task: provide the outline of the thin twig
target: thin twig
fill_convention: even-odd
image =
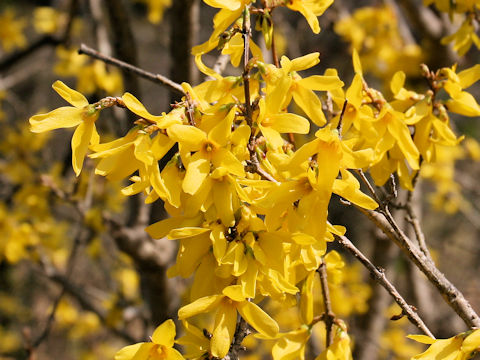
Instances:
[[[346,110],[348,102],[348,101],[346,98],[343,104],[341,112],[339,117],[339,121],[337,126],[337,130],[339,134],[340,138],[342,136],[342,132],[343,120]]]
[[[242,76],[244,85],[245,107],[245,118],[251,129],[251,133],[249,141],[247,145],[250,155],[250,160],[247,160],[246,170],[250,172],[259,174],[262,178],[273,182],[277,182],[271,175],[262,168],[256,151],[257,144],[256,143],[255,131],[253,127],[253,122],[252,115],[253,111],[250,99],[250,84],[249,80],[250,76],[249,74],[250,70],[249,61],[250,56],[249,45],[251,33],[250,13],[249,12],[248,7],[245,7],[243,15],[243,23],[242,34],[244,41],[244,53],[243,62],[244,68]]]
[[[425,334],[433,338],[435,338],[431,332],[420,317],[404,299],[393,285],[386,277],[383,269],[379,269],[374,265],[370,261],[347,237],[336,235],[335,236],[339,243],[364,265],[369,271],[375,280],[385,288],[393,298],[398,305],[402,308],[402,310],[411,322],[416,326]]]
[[[322,258],[322,262],[317,270],[318,274],[319,273],[325,309],[323,319],[326,329],[326,347],[329,347],[333,342],[333,327],[335,320],[335,314],[333,313],[331,301],[329,291],[328,285],[326,264]]]
[[[277,68],[280,68],[280,65],[277,53],[274,33],[272,30],[272,37],[271,48],[272,56],[274,64]]]
[[[253,122],[252,115],[252,105],[250,99],[250,90],[249,77],[250,79],[249,70],[250,72],[249,63],[249,55],[250,57],[249,45],[251,33],[250,15],[247,7],[245,7],[243,17],[243,25],[242,34],[244,41],[244,58],[243,56],[244,70],[242,76],[244,84],[245,106],[247,124],[251,127]]]
[[[112,57],[103,54],[91,48],[84,44],[81,44],[80,48],[78,51],[79,54],[84,54],[97,59],[103,61],[108,64],[116,66],[122,69],[133,73],[137,75],[155,83],[164,85],[177,92],[180,94],[185,95],[184,91],[180,84],[176,83],[164,76],[159,74],[155,74],[142,69]]]

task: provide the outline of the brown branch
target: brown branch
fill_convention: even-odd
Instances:
[[[276,48],[276,45],[274,32],[272,32],[272,39],[271,48],[272,56],[274,64],[277,68],[280,68],[280,65]]]
[[[393,298],[397,304],[401,307],[403,312],[413,324],[419,328],[423,333],[433,338],[435,338],[423,321],[408,303],[403,298],[398,291],[386,277],[383,269],[378,268],[370,262],[370,261],[347,237],[335,235],[338,242],[365,266],[371,274],[374,279],[386,289]]]
[[[342,136],[342,131],[343,121],[347,106],[348,102],[348,101],[346,98],[343,104],[341,112],[339,117],[339,121],[337,126],[337,130],[341,139]]]
[[[333,342],[333,327],[335,320],[335,314],[333,313],[331,301],[329,292],[327,276],[327,270],[325,261],[322,258],[322,262],[317,270],[318,274],[319,273],[325,309],[323,319],[326,329],[326,347],[328,348]]]
[[[142,69],[117,59],[103,54],[91,48],[84,44],[81,44],[80,48],[78,51],[79,54],[84,54],[120,68],[135,74],[152,82],[166,86],[180,94],[185,95],[184,91],[180,84],[176,83],[164,76],[159,74],[155,74]]]

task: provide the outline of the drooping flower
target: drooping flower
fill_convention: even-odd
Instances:
[[[56,81],[52,87],[58,94],[74,107],[61,107],[45,114],[34,115],[30,119],[31,131],[38,133],[60,128],[64,128],[77,127],[73,135],[71,144],[72,148],[72,163],[76,176],[80,174],[89,145],[95,145],[99,143],[99,137],[94,123],[98,119],[99,111],[94,105],[90,105],[84,95],[70,88],[61,81]]]
[[[184,358],[177,350],[173,348],[176,331],[174,322],[170,319],[169,319],[156,328],[151,338],[152,342],[143,342],[127,346],[118,351],[115,356],[114,360],[184,360]]]

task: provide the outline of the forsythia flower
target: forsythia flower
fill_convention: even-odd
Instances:
[[[333,3],[333,0],[286,0],[287,7],[292,10],[300,12],[307,20],[313,32],[317,35],[320,31],[319,23],[317,17],[323,14],[326,9]]]
[[[181,308],[178,313],[179,320],[181,320],[203,313],[209,312],[216,310],[215,324],[211,341],[211,354],[216,357],[222,358],[227,354],[235,332],[237,320],[237,310],[244,320],[264,336],[269,337],[275,337],[279,331],[278,324],[257,305],[252,302],[247,301],[243,296],[240,286],[234,285],[225,288],[222,295],[214,295],[201,298]]]
[[[424,335],[408,335],[409,338],[422,343],[431,345],[425,352],[413,357],[412,360],[416,360],[425,359],[423,360],[436,359],[467,360],[477,351],[480,350],[480,330],[472,330],[447,339],[434,339]]]
[[[115,356],[115,360],[183,360],[184,358],[177,350],[173,348],[176,331],[174,322],[170,319],[169,319],[156,328],[151,338],[152,342],[145,342],[127,346],[118,351]]]
[[[56,81],[53,85],[54,90],[74,107],[62,107],[54,110],[46,114],[35,115],[30,118],[31,131],[39,133],[60,128],[64,128],[77,127],[73,135],[71,144],[72,148],[72,162],[73,168],[77,176],[80,174],[86,153],[89,145],[95,145],[99,143],[99,137],[95,125],[99,112],[94,106],[89,104],[86,98],[80,93],[70,88],[61,81]]]

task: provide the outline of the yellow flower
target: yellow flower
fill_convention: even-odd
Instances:
[[[294,360],[292,359],[305,360],[305,347],[311,335],[311,331],[305,326],[298,329],[281,335],[280,339],[276,342],[272,349],[272,356],[274,360]]]
[[[156,328],[151,338],[152,342],[144,342],[124,347],[115,354],[115,360],[184,360],[184,358],[177,350],[173,348],[176,331],[174,322],[170,319],[169,319]]]
[[[215,16],[213,21],[214,23],[214,30],[207,42],[193,47],[192,54],[197,55],[203,54],[209,52],[217,46],[219,42],[219,36],[234,22],[240,17],[245,8],[245,6],[252,2],[252,0],[204,0],[205,3],[210,6],[221,9]]]
[[[306,19],[314,33],[317,34],[320,32],[320,28],[319,23],[317,17],[323,14],[326,9],[333,3],[333,0],[287,0],[286,3],[288,8],[292,10],[300,12]]]
[[[170,139],[179,143],[183,161],[186,168],[186,172],[182,186],[184,193],[195,195],[211,172],[212,168],[224,167],[228,172],[238,176],[245,176],[243,164],[228,150],[228,145],[231,133],[231,127],[235,114],[235,108],[232,108],[226,116],[216,125],[206,132],[196,127],[189,125],[174,124],[167,129],[167,133]],[[195,152],[193,155],[189,156],[190,152]]]
[[[323,352],[314,359],[316,360],[352,360],[351,347],[351,343],[350,338],[346,330],[346,326],[341,323],[342,325],[337,327],[334,335],[333,343]]]
[[[185,335],[178,339],[177,343],[185,347],[186,351],[185,357],[191,359],[205,359],[208,354],[210,350],[210,341],[205,335],[203,331],[189,323],[185,321],[183,323],[183,328],[185,331]]]
[[[427,360],[432,359],[455,360],[468,360],[476,351],[480,350],[480,330],[472,330],[447,339],[434,339],[424,335],[409,335],[406,337],[422,343],[431,345],[426,351],[413,357],[412,360],[418,360],[422,359]]]
[[[86,98],[80,93],[70,88],[61,81],[56,81],[53,85],[53,89],[68,102],[74,107],[62,107],[54,110],[46,114],[35,115],[30,118],[31,132],[39,133],[60,128],[64,128],[77,127],[73,135],[71,144],[72,148],[72,164],[76,175],[80,175],[86,153],[90,144],[95,145],[99,143],[99,136],[96,130],[95,123],[99,115],[99,111],[94,106],[89,104]]]
[[[271,338],[276,336],[279,330],[277,323],[257,305],[252,302],[246,300],[243,296],[241,286],[237,285],[233,285],[225,288],[222,295],[214,295],[201,298],[181,308],[178,313],[179,320],[186,319],[199,314],[206,313],[216,310],[214,329],[212,333],[211,346],[211,355],[222,359],[227,354],[235,332],[237,320],[237,311],[247,323],[249,323],[256,330],[263,335]]]

